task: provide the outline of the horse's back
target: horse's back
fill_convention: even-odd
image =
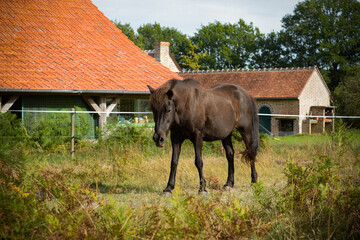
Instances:
[[[228,94],[239,93],[247,95],[249,94],[241,87],[237,85],[233,84],[223,83],[225,84],[218,84],[213,86],[209,89],[211,92],[218,93]]]
[[[234,110],[236,117],[236,126],[239,127],[249,124],[249,118],[253,113],[253,100],[249,93],[241,87],[237,85],[231,84],[219,84],[214,86],[209,89],[209,93],[218,96],[219,102],[222,99],[227,99],[231,104]]]

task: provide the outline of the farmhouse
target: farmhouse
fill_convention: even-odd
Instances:
[[[260,131],[276,136],[281,135],[288,135],[306,133],[323,133],[328,129],[334,128],[333,120],[320,117],[310,117],[313,116],[332,116],[334,113],[334,108],[330,106],[331,96],[330,92],[317,66],[308,68],[273,69],[233,70],[188,71],[179,74],[184,78],[192,78],[198,80],[206,88],[222,83],[230,83],[240,85],[252,95],[255,99],[260,115]],[[299,117],[290,115],[301,115]],[[271,115],[261,115],[262,114],[273,114]]]
[[[178,74],[174,73],[136,46],[108,19],[89,0],[69,1],[57,0],[30,0],[26,1],[0,1],[0,111],[18,110],[21,117],[25,117],[29,114],[27,110],[69,110],[75,106],[81,110],[87,110],[96,111],[96,114],[87,114],[86,118],[91,126],[103,127],[111,111],[140,112],[147,110],[149,92],[145,85],[149,84],[156,87],[173,78],[181,79]]]

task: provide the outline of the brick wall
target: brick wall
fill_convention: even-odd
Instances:
[[[255,100],[259,113],[259,109],[264,106],[269,107],[269,110],[270,108],[272,114],[277,114],[298,115],[299,113],[299,101],[296,99],[293,100],[289,99],[286,99],[282,100]],[[285,117],[271,117],[271,131],[275,136],[279,135],[280,123],[281,119],[293,119],[294,121],[294,130],[295,134],[299,133],[299,122],[297,118]]]

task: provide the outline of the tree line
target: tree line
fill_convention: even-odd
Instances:
[[[158,23],[150,23],[142,25],[135,31],[129,23],[114,22],[128,38],[143,50],[153,49],[153,42],[158,41],[170,41],[170,50],[183,70],[192,70],[254,68],[277,68],[317,66],[320,70],[332,93],[335,101],[339,106],[338,113],[352,115],[360,115],[360,25],[360,2],[356,0],[304,0],[296,5],[292,13],[284,16],[281,21],[282,27],[281,31],[264,34],[258,28],[242,19],[235,23],[222,23],[218,21],[201,26],[193,36],[188,36],[175,28],[162,26]]]

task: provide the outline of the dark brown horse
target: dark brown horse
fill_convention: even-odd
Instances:
[[[257,180],[257,173],[255,167],[255,163],[258,147],[258,119],[256,107],[253,98],[242,88],[236,85],[228,84],[222,84],[214,86],[209,89],[202,88],[198,82],[192,79],[180,80],[173,79],[167,82],[155,90],[151,86],[147,86],[151,92],[150,105],[154,115],[155,127],[155,131],[153,139],[158,147],[164,147],[167,134],[171,130],[172,155],[170,176],[167,186],[163,191],[163,195],[169,195],[174,188],[177,166],[182,144],[184,140],[188,139],[193,143],[195,150],[195,164],[198,170],[200,179],[200,185],[199,194],[206,193],[206,182],[203,175],[202,147],[203,141],[208,141],[221,140],[226,153],[228,164],[228,177],[224,189],[231,189],[234,185],[234,151],[231,138],[234,127],[240,132],[246,147],[243,155],[251,167],[251,180],[254,184]]]

